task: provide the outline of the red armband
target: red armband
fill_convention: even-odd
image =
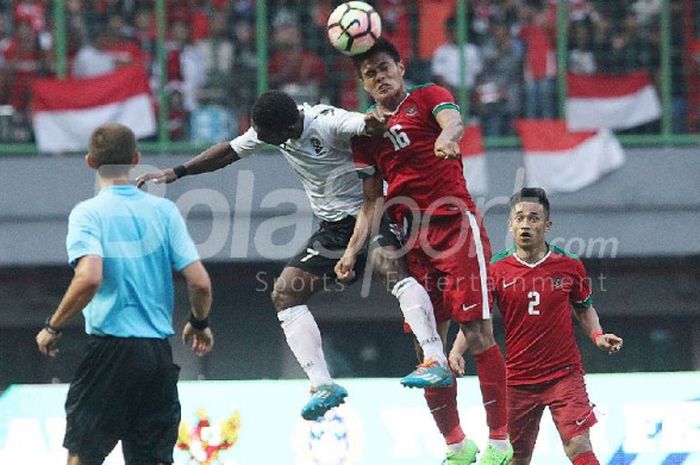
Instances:
[[[598,337],[602,335],[604,331],[600,330],[596,330],[591,336],[591,338],[594,344],[596,343]]]

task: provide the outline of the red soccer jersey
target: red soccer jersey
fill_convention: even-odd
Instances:
[[[439,111],[448,108],[458,109],[450,92],[445,88],[432,84],[408,88],[408,94],[395,111],[387,120],[388,129],[382,137],[355,137],[352,142],[353,156],[361,174],[373,175],[376,169],[388,183],[387,202],[400,196],[412,199],[417,205],[419,211],[440,215],[458,213],[463,207],[474,213],[476,208],[467,190],[461,160],[446,160],[437,158],[434,153],[434,145],[441,129],[435,117]],[[397,213],[401,208],[393,207],[389,212]]]
[[[574,336],[572,305],[585,308],[591,306],[591,290],[584,266],[578,258],[552,246],[546,256],[534,265],[519,260],[513,247],[493,257],[489,271],[489,286],[504,319],[506,339],[506,356],[507,384],[512,385],[535,384],[555,380],[567,374],[573,369],[581,367],[581,357]]]

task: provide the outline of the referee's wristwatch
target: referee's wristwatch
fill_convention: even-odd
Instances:
[[[51,316],[48,316],[44,324],[44,328],[50,335],[54,336],[58,336],[62,334],[62,329],[60,328],[55,327],[50,324]]]
[[[210,318],[206,317],[203,319],[197,319],[193,313],[191,313],[188,320],[189,323],[193,328],[197,330],[202,331],[209,327],[209,319]]]

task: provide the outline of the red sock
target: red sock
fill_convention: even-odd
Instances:
[[[580,454],[575,457],[572,462],[575,465],[600,465],[600,464],[592,450]]]
[[[430,409],[431,413],[440,432],[448,445],[461,442],[466,437],[460,425],[456,396],[457,396],[457,384],[455,379],[451,387],[445,388],[428,388],[424,390],[424,396]]]
[[[506,398],[505,367],[503,358],[498,345],[494,345],[484,351],[473,355],[476,364],[477,374],[479,379],[483,402],[486,413],[487,424],[489,428],[489,439],[502,440],[507,439],[507,421]]]

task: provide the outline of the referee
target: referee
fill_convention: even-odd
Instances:
[[[63,445],[68,450],[68,465],[100,465],[121,439],[126,465],[172,464],[180,417],[177,383],[179,367],[173,363],[168,337],[172,335],[173,292],[172,269],[182,273],[187,281],[192,315],[182,331],[182,339],[199,356],[206,355],[213,347],[213,337],[208,322],[211,300],[211,287],[209,277],[199,258],[179,211],[171,201],[142,192],[129,182],[130,171],[140,160],[133,131],[123,125],[109,124],[97,128],[90,137],[87,164],[98,172],[100,191],[96,196],[77,205],[70,214],[67,240],[68,257],[75,274],[62,300],[36,337],[38,348],[45,355],[56,356],[63,326],[82,309],[86,331],[90,336],[87,351],[70,386],[66,402],[67,427]]]

